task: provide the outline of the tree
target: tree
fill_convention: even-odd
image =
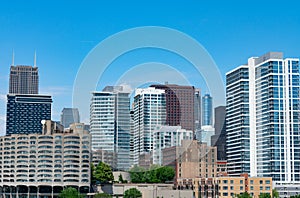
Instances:
[[[175,175],[175,171],[173,168],[169,167],[165,166],[167,167],[157,165],[153,165],[147,170],[141,167],[135,166],[130,171],[129,170],[132,183],[164,183],[164,182],[173,180]]]
[[[142,197],[142,193],[137,189],[135,188],[131,188],[127,190],[126,190],[124,194],[124,198],[140,198]]]
[[[97,193],[99,194],[95,194],[94,197],[95,198],[112,198],[112,196],[106,193]]]
[[[259,195],[259,198],[271,198],[271,195],[268,193],[263,193]]]
[[[290,196],[290,198],[300,198],[300,195],[293,195],[295,196]]]
[[[273,189],[272,192],[272,198],[279,198],[279,194],[277,190],[275,189]]]
[[[119,179],[120,184],[121,183],[125,183],[124,182],[122,174],[120,174],[118,179]]]
[[[69,187],[65,189],[59,194],[59,198],[84,198],[84,196],[78,192],[75,188],[71,187]]]
[[[247,192],[243,192],[245,193],[235,195],[235,197],[240,198],[251,198],[250,194],[247,193]]]
[[[140,167],[135,165],[133,168],[132,167],[130,171],[129,171],[132,184],[133,183],[145,183],[144,178],[145,180],[144,175],[146,171],[143,167]]]
[[[92,179],[94,176],[95,181],[99,181],[101,183],[107,183],[114,180],[114,178],[111,167],[108,165],[102,162],[99,162],[99,163],[96,167],[93,172],[93,174]]]
[[[174,178],[175,174],[175,170],[172,168],[168,166],[163,166],[165,167],[162,167],[158,169],[157,170],[157,176],[159,181],[163,183],[167,181],[172,181]]]

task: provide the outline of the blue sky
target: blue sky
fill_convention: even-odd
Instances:
[[[40,76],[40,92],[52,94],[54,99],[53,108],[53,120],[59,120],[59,113],[63,107],[70,107],[72,103],[72,88],[75,77],[81,63],[88,53],[100,42],[109,36],[127,29],[142,26],[163,26],[179,30],[194,38],[206,48],[218,66],[223,78],[226,72],[241,64],[245,63],[249,57],[261,55],[269,51],[283,51],[286,57],[300,57],[300,20],[299,3],[295,1],[286,1],[279,3],[275,1],[262,2],[258,1],[251,1],[247,3],[242,1],[30,1],[0,1],[0,91],[1,97],[0,110],[1,120],[5,118],[5,96],[8,90],[8,75],[12,57],[12,50],[15,50],[15,64],[33,65],[33,54],[36,49]],[[181,64],[184,69],[186,63],[176,56],[161,50],[150,50],[145,49],[136,52],[132,52],[117,60],[115,64],[123,64],[132,65],[139,63],[152,61],[165,62],[171,65]],[[202,88],[203,92],[208,92],[199,77],[192,77],[193,72],[188,69],[184,72],[184,76],[194,78],[190,81],[196,86]],[[112,69],[106,73],[106,78],[98,84],[100,89],[106,84],[114,84],[116,72]]]

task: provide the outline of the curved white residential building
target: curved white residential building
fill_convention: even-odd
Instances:
[[[69,131],[63,132],[62,127],[51,121],[45,121],[43,134],[17,134],[9,136],[0,137],[0,193],[19,196],[36,197],[43,195],[48,195],[54,198],[65,186],[72,186],[85,193],[89,192],[90,182],[90,136],[88,132],[83,130],[83,124],[76,123],[72,125]]]

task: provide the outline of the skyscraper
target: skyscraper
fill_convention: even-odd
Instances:
[[[226,117],[227,125],[227,156],[228,160],[233,166],[233,161],[244,161],[244,158],[236,159],[237,154],[233,155],[234,152],[239,153],[247,152],[247,159],[249,155],[251,167],[244,171],[249,171],[252,176],[257,176],[272,177],[276,187],[282,186],[282,189],[293,187],[293,185],[300,187],[300,146],[299,141],[300,137],[299,130],[299,112],[300,108],[299,89],[300,84],[299,77],[299,59],[293,58],[289,58],[283,59],[283,53],[271,52],[259,57],[253,57],[248,60],[248,64],[232,71],[227,74],[227,113]],[[249,136],[246,139],[238,138],[244,149],[234,146],[234,139],[237,137]],[[242,164],[236,163],[236,168],[242,169]],[[293,192],[290,188],[289,192]]]
[[[61,113],[61,118],[60,123],[66,128],[67,128],[71,125],[69,124],[76,123],[80,123],[80,119],[79,112],[77,108],[63,108],[62,112]]]
[[[184,86],[172,84],[167,84],[163,85],[152,85],[149,87],[155,87],[156,89],[160,89],[165,91],[166,103],[166,124],[170,126],[181,126],[183,129],[195,131],[195,106],[194,102],[195,96],[195,88],[192,86]]]
[[[7,104],[6,127],[6,134],[25,134],[38,133],[42,133],[42,127],[41,120],[51,120],[51,110],[52,96],[42,95],[8,94],[7,97]]]
[[[153,139],[153,135],[154,129],[162,125],[166,125],[166,102],[165,91],[160,89],[156,89],[153,87],[142,89],[136,89],[135,93],[134,102],[134,129],[133,127],[135,137],[133,137],[134,141],[134,155],[133,164],[138,164],[140,155],[147,153],[149,154],[153,149],[154,144]]]
[[[224,106],[220,106],[215,108],[215,114],[214,112],[215,121],[214,126],[215,130],[215,134],[216,135],[212,136],[211,143],[212,146],[216,146],[217,148],[217,159],[220,160],[226,160],[226,124],[225,120],[226,114],[226,107]]]
[[[39,82],[38,67],[34,66],[35,67],[29,66],[25,66],[21,65],[13,66],[13,64],[10,68],[9,89],[9,93],[12,94],[38,94],[39,90]]]
[[[195,124],[195,134],[196,132],[201,130],[201,93],[200,89],[195,89],[194,100],[194,110],[195,114],[194,112]]]
[[[231,71],[226,74],[226,145],[227,149],[226,151],[228,166],[228,172],[232,175],[237,176],[243,173],[250,173],[250,136],[249,129],[250,131],[249,120],[249,70],[248,66],[241,65],[243,66],[238,67]]]
[[[208,126],[208,125],[212,126],[212,98],[209,94],[205,94],[202,98],[202,126]]]
[[[102,92],[93,92],[92,95],[90,110],[90,131],[92,138],[92,150],[102,150],[108,153],[112,153],[112,155],[116,156],[116,161],[117,167],[113,167],[118,169],[125,170],[129,169],[130,165],[130,102],[129,93],[123,92],[122,87],[114,87],[111,86],[104,88]]]

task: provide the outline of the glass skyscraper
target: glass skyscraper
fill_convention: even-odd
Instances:
[[[212,120],[212,115],[213,111],[212,106],[212,98],[209,94],[205,94],[202,98],[202,126],[206,126],[210,125],[211,126],[213,121]]]
[[[7,97],[6,134],[25,134],[38,133],[42,133],[42,127],[41,120],[51,120],[51,109],[52,97],[45,95],[29,95],[21,94],[23,95],[13,94],[8,94]]]
[[[300,178],[300,143],[299,121],[300,103],[299,88],[300,84],[299,77],[299,59],[291,58],[284,59],[282,53],[276,52],[271,52],[259,57],[253,57],[248,60],[248,65],[242,66],[232,71],[227,74],[227,156],[229,164],[229,171],[232,171],[234,167],[232,162],[236,159],[237,153],[249,152],[250,156],[250,171],[246,169],[253,176],[272,177],[275,182],[275,186],[286,185],[289,187],[296,184],[299,186]],[[243,130],[249,128],[249,141],[245,138],[238,141],[244,147],[236,147],[233,140],[238,136],[245,135],[248,131]],[[240,158],[241,162],[238,166],[242,170],[244,158]],[[245,70],[241,76],[241,70]],[[233,156],[233,150],[237,152]]]
[[[226,74],[226,143],[227,151],[226,151],[228,166],[228,171],[231,175],[238,176],[242,173],[250,173],[250,136],[249,132],[250,128],[249,123],[249,70],[247,66],[240,66]]]
[[[120,170],[128,170],[130,166],[130,101],[129,94],[123,91],[122,87],[118,86],[114,87],[110,86],[105,88],[102,92],[93,92],[92,95],[90,110],[90,131],[92,138],[92,150],[102,150],[112,154],[112,155],[116,156],[116,168]]]
[[[61,113],[61,118],[60,122],[65,128],[69,128],[70,126],[70,124],[75,123],[80,123],[80,119],[79,112],[77,108],[63,108],[62,112]]]

